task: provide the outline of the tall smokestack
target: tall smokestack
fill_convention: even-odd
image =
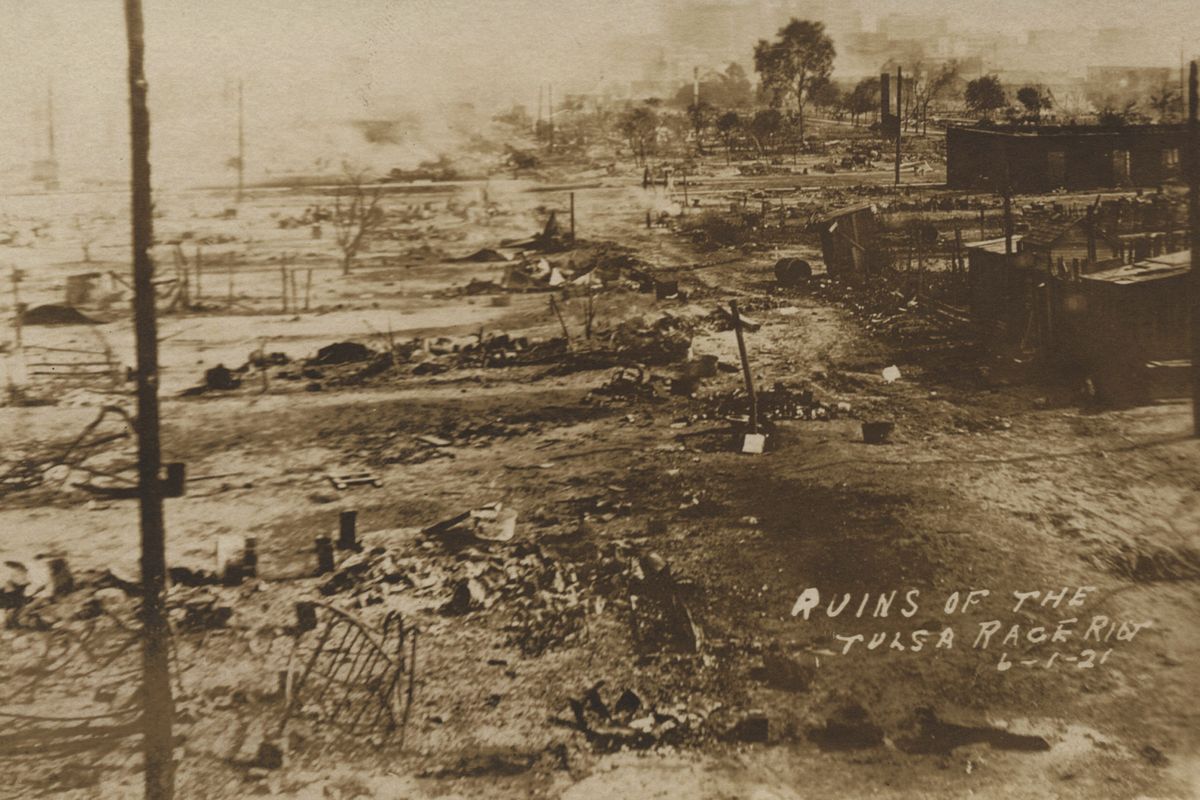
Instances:
[[[698,67],[693,67],[693,106],[699,107],[699,88]]]

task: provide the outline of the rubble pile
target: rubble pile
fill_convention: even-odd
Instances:
[[[641,367],[624,367],[614,370],[606,382],[589,393],[588,400],[599,398],[611,400],[660,402],[665,399],[660,389],[660,380],[646,369]]]
[[[600,690],[604,688],[604,680],[594,684],[577,698],[569,698],[568,703],[572,717],[568,724],[580,731],[595,748],[602,751],[615,751],[623,749],[647,749],[661,744],[678,745],[702,735],[711,712],[689,710],[683,703],[650,705],[636,692],[627,688],[621,691],[611,705],[605,702]]]
[[[756,393],[759,422],[786,420],[828,420],[854,417],[852,406],[846,402],[823,402],[816,399],[810,389],[793,389],[778,381],[772,388]],[[726,393],[713,395],[705,399],[707,410],[697,418],[704,419],[748,419],[750,411],[750,399],[743,389],[739,389]]]
[[[944,339],[948,330],[966,328],[970,320],[936,297],[954,295],[955,287],[962,282],[959,276],[946,273],[930,273],[926,276],[929,292],[918,297],[915,286],[910,289],[902,274],[889,279],[883,278],[859,286],[823,278],[811,283],[814,293],[824,299],[834,301],[846,308],[863,323],[868,331],[906,343]],[[956,339],[964,341],[963,330],[958,330]],[[946,285],[939,290],[939,284]]]

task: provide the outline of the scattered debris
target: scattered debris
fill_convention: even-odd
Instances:
[[[708,714],[691,711],[681,704],[648,706],[636,692],[625,688],[611,708],[605,702],[600,692],[605,682],[600,680],[580,696],[568,700],[573,722],[571,726],[582,732],[594,747],[602,751],[615,751],[623,748],[646,749],[662,744],[678,745],[701,734],[707,722]]]
[[[862,435],[864,443],[873,444],[881,444],[886,443],[894,429],[895,423],[891,421],[871,421],[862,423]]]
[[[90,318],[71,306],[67,305],[47,304],[28,309],[21,315],[20,324],[24,326],[60,326],[93,325],[97,324],[96,320]]]
[[[326,365],[340,364],[365,361],[375,356],[375,351],[359,342],[344,341],[327,345],[319,349],[316,356],[308,361],[309,364]]]
[[[382,482],[378,476],[370,472],[356,472],[352,473],[329,473],[326,477],[336,489],[343,490],[353,485],[363,485],[368,484],[374,487],[378,488],[382,486]]]
[[[797,258],[782,258],[775,264],[774,273],[779,284],[786,287],[794,287],[812,277],[812,267],[807,261]]]

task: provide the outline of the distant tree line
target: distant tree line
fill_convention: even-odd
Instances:
[[[822,22],[792,19],[771,39],[760,39],[752,49],[757,88],[741,66],[732,62],[722,70],[709,70],[680,86],[670,96],[620,104],[585,104],[581,99],[567,98],[546,118],[533,123],[515,110],[495,118],[514,127],[532,128],[537,143],[544,148],[564,152],[604,144],[620,146],[638,166],[650,166],[661,157],[688,157],[722,149],[728,161],[737,151],[758,157],[790,151],[794,155],[806,146],[807,122],[813,116],[855,126],[880,122],[880,77],[872,76],[853,82],[840,82],[832,78],[836,49]],[[1042,124],[1046,119],[1092,112],[1073,98],[1061,104],[1048,87],[1031,84],[1007,88],[994,73],[966,80],[957,61],[925,63],[918,52],[902,64],[894,61],[880,65],[893,86],[889,114],[898,116],[903,133],[926,135],[940,114],[959,120],[964,113],[986,123]],[[1179,93],[1167,85],[1146,100],[1144,104],[1091,99],[1099,123],[1120,124],[1154,118],[1164,120],[1181,111]],[[513,165],[530,166],[538,162],[535,156],[509,148]]]

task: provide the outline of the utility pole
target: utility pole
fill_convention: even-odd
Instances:
[[[149,160],[150,129],[144,61],[145,44],[141,0],[124,0],[128,53],[128,78],[130,99],[131,163],[131,215],[137,379],[138,489],[140,501],[143,666],[142,704],[145,797],[149,800],[172,800],[174,793],[174,773],[172,732],[173,702],[169,673],[169,635],[165,612],[165,533],[159,432],[158,373],[158,348],[153,266],[150,254],[153,230],[150,165]]]
[[[239,204],[243,200],[244,186],[245,147],[244,132],[244,108],[243,81],[239,78],[238,87],[238,158],[237,162],[238,176],[237,195],[236,199]]]
[[[1193,392],[1193,434],[1200,439],[1200,87],[1198,83],[1198,63],[1192,60],[1190,67],[1188,102],[1188,130],[1190,142],[1188,164],[1190,207],[1191,268],[1189,275],[1192,386]]]
[[[14,313],[13,323],[14,329],[14,340],[15,348],[19,351],[22,346],[22,319],[24,312],[24,306],[21,301],[19,287],[23,275],[22,271],[15,267],[11,267],[11,278]]]
[[[547,84],[547,111],[549,142],[549,148],[552,152],[554,147],[555,133],[553,95],[553,89],[552,84]]]
[[[902,113],[902,96],[903,92],[902,75],[902,68],[898,66],[897,70],[896,93],[896,144],[895,167],[895,185],[899,187],[901,180],[901,153],[902,131],[901,119]]]

